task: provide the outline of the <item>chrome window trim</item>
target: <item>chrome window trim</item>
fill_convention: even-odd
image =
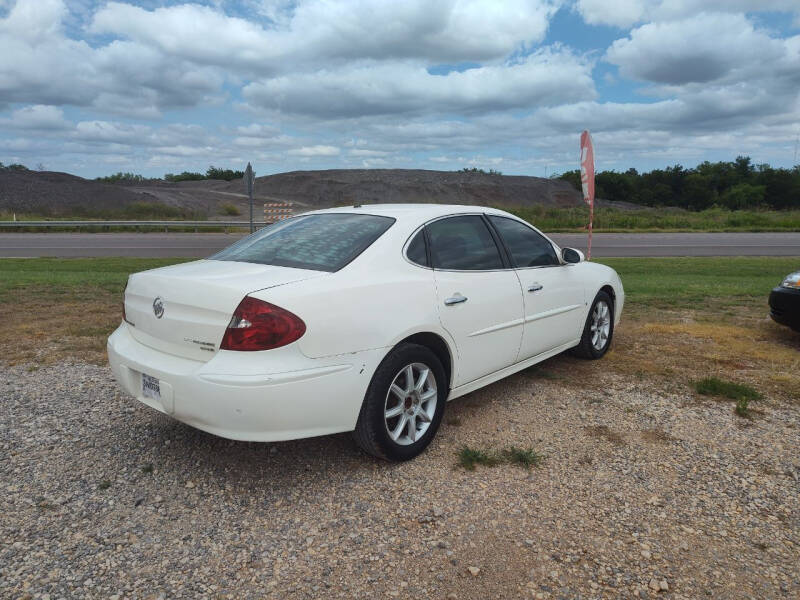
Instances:
[[[453,213],[439,216],[431,219],[421,224],[410,234],[402,247],[401,252],[402,256],[407,263],[415,267],[428,270],[452,273],[480,273],[510,271],[521,271],[533,269],[549,268],[561,266],[568,266],[571,264],[564,261],[561,255],[561,248],[551,239],[545,234],[532,225],[514,215],[502,215],[494,213],[473,212]],[[407,256],[407,250],[411,241],[418,232],[430,224],[439,220],[459,216],[483,216],[487,217],[494,216],[511,219],[519,222],[533,230],[543,237],[550,243],[554,250],[559,263],[554,265],[542,265],[529,267],[475,270],[438,269],[431,266],[427,266],[421,265],[410,260]]]
[[[541,269],[559,267],[565,266],[569,265],[564,263],[560,262],[558,264],[546,265],[542,265],[516,268],[515,270],[520,271],[524,271],[536,269]]]

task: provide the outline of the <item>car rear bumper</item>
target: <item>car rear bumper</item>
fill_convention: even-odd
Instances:
[[[122,324],[109,338],[107,346],[109,361],[118,382],[123,389],[141,402],[186,424],[225,438],[250,441],[276,441],[302,438],[353,430],[372,374],[385,353],[383,348],[322,359],[308,359],[292,346],[263,352],[241,352],[219,351],[211,360],[204,362],[171,355],[146,346],[132,337],[126,324]],[[144,396],[142,390],[142,373],[158,378],[161,394],[158,400]]]
[[[780,324],[788,326],[796,330],[800,330],[800,290],[778,287],[773,289],[769,297],[770,315],[773,320]]]

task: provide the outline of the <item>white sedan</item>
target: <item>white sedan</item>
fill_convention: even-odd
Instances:
[[[210,258],[132,274],[125,291],[123,321],[107,342],[109,360],[119,384],[138,400],[189,425],[225,438],[254,441],[277,441],[350,431],[366,453],[393,460],[408,460],[424,450],[438,429],[447,402],[566,350],[587,358],[599,358],[607,352],[624,303],[624,289],[614,269],[584,260],[580,251],[559,247],[531,225],[508,213],[491,208],[418,204],[362,206],[310,212],[256,232]]]

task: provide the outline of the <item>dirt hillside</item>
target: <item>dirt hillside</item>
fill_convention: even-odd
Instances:
[[[114,213],[141,202],[158,202],[157,198],[142,191],[127,189],[121,186],[103,183],[60,172],[3,170],[0,173],[0,212],[60,217],[78,216],[95,214],[99,216]]]
[[[258,177],[255,186],[257,204],[272,201],[292,201],[300,211],[340,205],[411,202],[469,204],[514,207],[542,204],[554,206],[575,206],[581,203],[580,193],[564,180],[521,176],[509,176],[443,171],[387,169],[343,170],[298,171]],[[184,215],[191,213],[212,218],[231,218],[230,205],[234,205],[241,215],[247,215],[247,198],[242,180],[224,181],[213,180],[173,182],[157,180],[139,184],[109,184],[85,179],[64,173],[29,171],[0,171],[0,211],[47,216],[121,216],[134,210],[142,203],[155,203],[178,209]]]
[[[423,202],[504,206],[524,206],[538,204],[573,206],[580,202],[580,195],[565,181],[521,176],[501,176],[473,173],[419,170],[374,169],[364,170],[297,171],[256,178],[256,189],[259,194],[315,207],[356,204]]]

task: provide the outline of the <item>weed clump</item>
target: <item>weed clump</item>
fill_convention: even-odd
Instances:
[[[716,377],[707,377],[693,384],[698,394],[725,398],[736,401],[735,409],[735,413],[742,417],[749,417],[749,403],[762,397],[760,393],[750,386],[733,382],[723,380]]]
[[[458,465],[467,470],[474,471],[478,464],[489,467],[496,466],[502,464],[513,464],[529,470],[532,466],[540,466],[544,456],[529,448],[525,449],[514,446],[509,447],[500,451],[484,450],[463,446],[458,453]]]

